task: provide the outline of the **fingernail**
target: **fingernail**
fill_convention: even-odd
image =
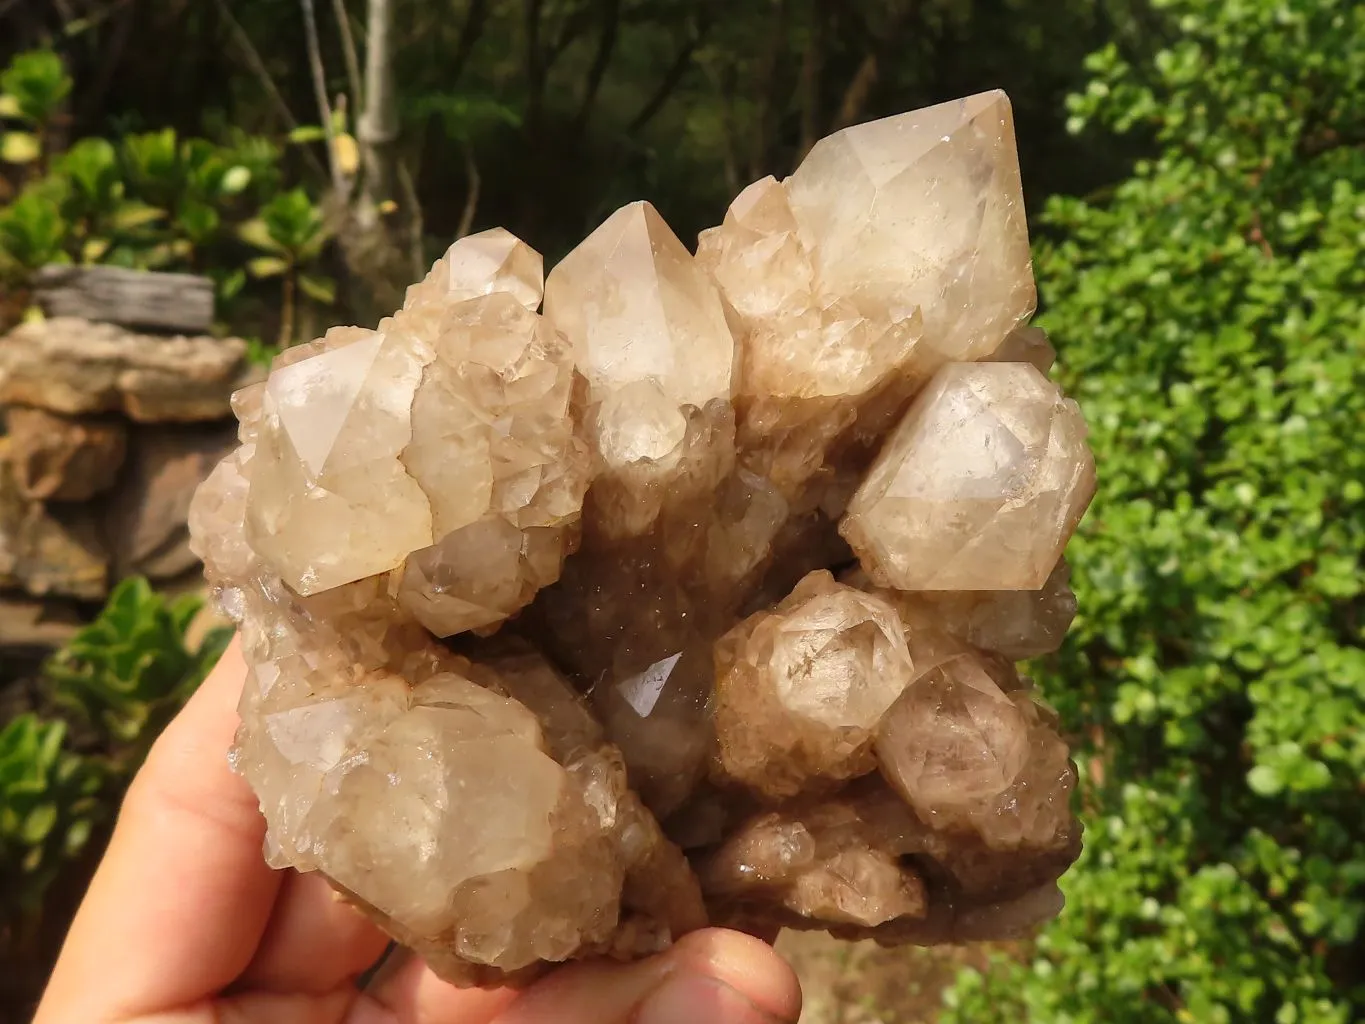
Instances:
[[[644,1000],[632,1019],[632,1024],[766,1024],[782,1024],[778,1019],[761,1010],[739,991],[712,977],[684,973],[670,977]]]

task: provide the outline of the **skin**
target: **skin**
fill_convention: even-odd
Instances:
[[[236,707],[246,668],[235,645],[158,742],[129,791],[107,852],[78,912],[35,1018],[35,1024],[504,1024],[770,1024],[798,1019],[801,994],[794,974],[766,942],[738,933],[709,928],[686,936],[664,954],[632,964],[582,962],[558,968],[522,991],[458,989],[439,980],[415,957],[385,969],[362,993],[355,979],[381,957],[388,939],[315,876],[269,869],[261,855],[265,825],[248,785],[230,771],[225,757],[237,725]]]

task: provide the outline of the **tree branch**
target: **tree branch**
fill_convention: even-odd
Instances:
[[[326,141],[333,188],[338,195],[345,195],[347,187],[337,153],[335,127],[327,91],[325,70],[322,63],[313,0],[300,0],[305,30],[305,41],[313,86]]]
[[[759,105],[757,121],[753,131],[748,170],[750,178],[756,177],[767,167],[769,151],[776,127],[777,87],[782,53],[786,43],[786,28],[788,0],[772,0],[773,12],[773,23],[768,36],[768,45],[758,65],[754,93]]]
[[[820,108],[820,88],[824,63],[824,48],[825,36],[830,29],[831,13],[829,0],[813,0],[813,21],[807,46],[803,58],[800,82],[800,148],[797,162],[813,147],[819,136],[821,123]]]
[[[592,109],[614,52],[618,36],[621,0],[601,0],[600,6],[602,11],[603,21],[594,58],[590,68],[578,109],[574,119],[574,139],[576,144],[585,133]]]
[[[524,0],[523,15],[525,42],[524,59],[528,92],[526,121],[528,128],[533,130],[538,127],[543,99],[544,78],[540,47],[540,33],[542,9],[542,0]]]
[[[865,55],[844,91],[836,117],[834,127],[840,129],[849,126],[858,120],[872,87],[880,74],[878,56],[874,51]]]
[[[468,184],[465,204],[457,228],[456,237],[463,237],[470,232],[476,214],[481,188],[481,177],[473,155],[472,146],[466,142],[462,148]]]
[[[550,47],[545,62],[545,69],[548,71],[575,40],[592,24],[591,11],[585,7],[573,10],[564,19],[554,42]]]
[[[424,219],[420,202],[414,182],[405,162],[400,160],[398,164],[398,177],[404,200],[409,212],[409,253],[414,281],[421,280],[428,269],[423,248],[424,238]]]
[[[844,91],[834,125],[836,129],[846,127],[860,119],[869,97],[881,74],[883,59],[890,55],[892,47],[907,24],[919,11],[919,0],[909,0],[891,14],[889,21],[881,33],[871,35],[869,41],[869,51],[863,58]]]
[[[364,188],[366,202],[372,206],[392,197],[397,162],[395,148],[399,133],[397,99],[394,80],[391,37],[392,15],[391,0],[369,0],[366,33],[366,77],[365,86],[366,104],[358,125],[358,140],[361,144],[365,171]]]
[[[628,135],[637,135],[657,115],[677,88],[691,65],[694,54],[709,33],[713,22],[708,13],[703,14],[694,31],[679,48],[659,84],[628,124],[626,131]]]
[[[350,90],[352,107],[358,111],[363,109],[363,92],[358,55],[346,5],[345,0],[332,0],[334,16],[337,20]]]
[[[470,0],[451,61],[450,80],[453,82],[458,80],[477,42],[482,35],[490,12],[490,0]]]
[[[286,128],[291,131],[300,127],[297,122],[260,56],[242,25],[233,16],[225,0],[214,0],[219,16],[227,26],[245,61],[275,109]],[[314,173],[321,177],[327,177],[327,172],[310,149],[301,147],[305,159]]]

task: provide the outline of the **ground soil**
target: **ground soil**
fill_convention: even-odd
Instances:
[[[975,947],[883,948],[872,942],[845,943],[818,932],[783,932],[776,947],[788,959],[801,979],[805,1002],[800,1024],[930,1024],[937,1020],[943,992],[962,966],[984,966],[985,950]]]

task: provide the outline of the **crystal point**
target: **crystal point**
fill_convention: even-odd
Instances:
[[[875,582],[904,590],[1034,590],[1043,586],[1094,493],[1094,463],[1085,442],[1086,427],[1078,407],[1025,362],[947,365],[927,386],[887,442],[850,504],[840,529]]]

